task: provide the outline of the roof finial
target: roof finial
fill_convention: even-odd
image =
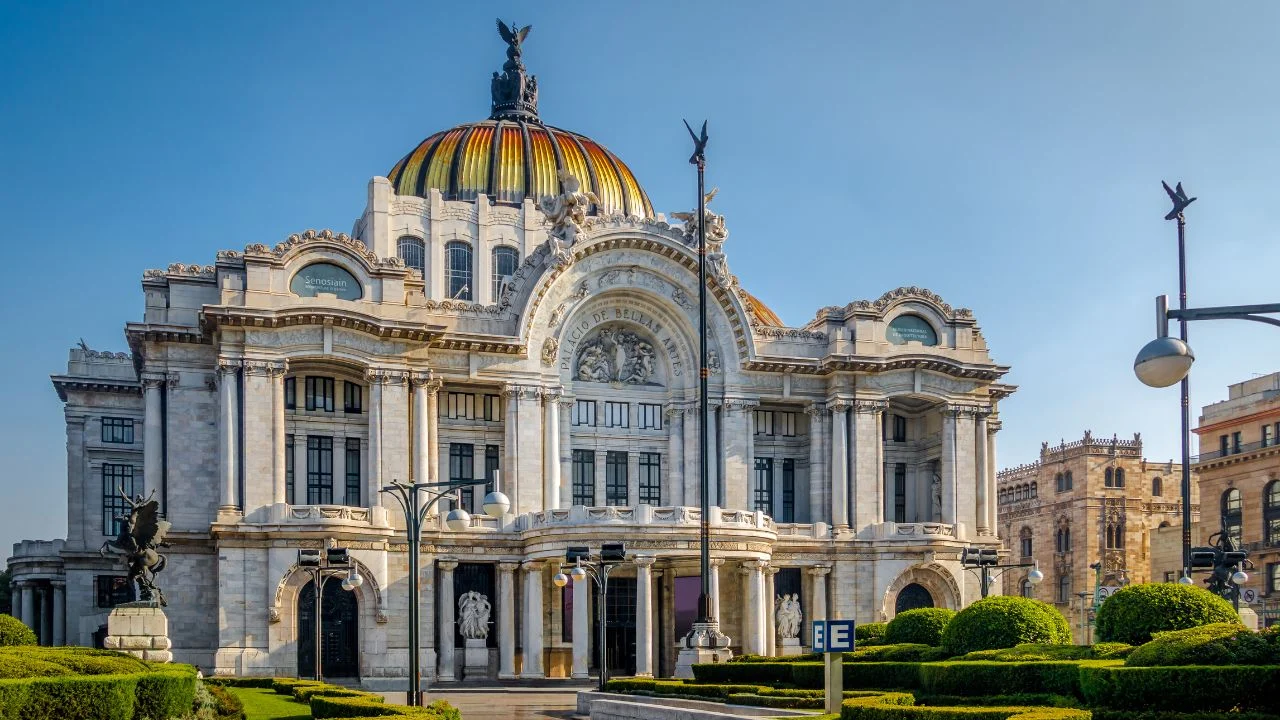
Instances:
[[[494,72],[491,81],[492,104],[491,109],[491,119],[510,119],[537,120],[537,78],[526,73],[522,60],[522,44],[531,30],[531,24],[519,29],[514,23],[509,26],[499,19],[496,22],[499,35],[507,44],[507,59],[503,66],[503,74]]]

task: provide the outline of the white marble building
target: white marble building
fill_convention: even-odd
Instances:
[[[93,644],[110,606],[128,596],[121,567],[97,553],[123,505],[117,490],[156,495],[171,524],[165,587],[175,657],[218,673],[307,675],[312,611],[296,551],[334,541],[351,549],[365,582],[354,594],[326,584],[325,674],[357,676],[369,687],[388,686],[407,675],[407,541],[397,505],[377,490],[390,481],[477,480],[457,501],[476,512],[470,531],[452,532],[434,514],[422,539],[422,665],[434,680],[462,679],[464,658],[454,610],[461,594],[478,591],[493,604],[487,674],[504,678],[583,677],[596,665],[593,590],[551,584],[567,547],[621,540],[636,558],[615,573],[607,611],[607,660],[613,672],[670,675],[698,594],[697,251],[685,230],[662,219],[622,161],[588,138],[543,125],[536,114],[536,88],[516,54],[494,80],[493,116],[430,136],[385,177],[374,177],[352,234],[308,231],[279,242],[218,251],[212,264],[174,264],[142,275],[145,313],[125,328],[131,354],[72,349],[66,373],[52,377],[66,414],[70,532],[65,540],[20,543],[10,559],[17,611],[48,643]],[[964,545],[996,546],[996,440],[999,401],[1010,394],[972,314],[921,288],[899,288],[872,300],[821,309],[801,328],[786,327],[731,274],[719,216],[712,218],[710,293],[712,537],[718,617],[736,652],[778,653],[773,598],[796,593],[806,620],[827,615],[875,622],[922,603],[957,608],[977,598],[977,581],[958,564]],[[499,522],[475,508],[496,471],[514,506]]]

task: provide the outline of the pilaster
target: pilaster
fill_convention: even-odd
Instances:
[[[459,564],[457,560],[449,558],[438,560],[439,580],[437,584],[439,595],[438,604],[440,621],[439,630],[440,649],[438,654],[439,666],[437,677],[442,681],[451,681],[455,679],[455,638],[456,628],[454,586],[453,572]]]
[[[523,630],[524,628],[523,661],[520,677],[524,679],[540,679],[545,677],[543,666],[544,643],[543,600],[543,575],[544,563],[540,561],[527,561],[522,564],[522,568],[525,572]]]

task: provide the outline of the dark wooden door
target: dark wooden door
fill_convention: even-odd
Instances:
[[[355,593],[341,589],[341,578],[330,577],[323,584],[321,636],[322,651],[321,662],[323,675],[327,678],[354,678],[359,676],[359,649],[358,604]],[[314,583],[308,582],[301,591],[298,603],[298,668],[300,677],[314,677],[315,639],[315,606]]]

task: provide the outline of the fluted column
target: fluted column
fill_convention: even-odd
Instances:
[[[412,454],[413,482],[420,483],[430,482],[430,428],[427,385],[430,379],[430,373],[413,373],[410,377],[412,388],[412,423],[413,433]]]
[[[975,463],[975,476],[972,480],[975,486],[976,492],[975,500],[977,520],[977,532],[981,535],[989,534],[991,526],[987,498],[988,486],[987,453],[988,447],[987,412],[981,410],[977,415],[974,443]]]
[[[698,405],[693,406],[685,409],[683,421],[683,441],[684,455],[682,460],[683,472],[683,488],[684,506],[700,507],[701,501],[701,482],[699,457],[700,449],[699,431],[700,423]]]
[[[848,461],[847,442],[848,438],[847,417],[848,404],[838,400],[828,404],[832,419],[831,432],[831,509],[832,525],[836,527],[848,527],[850,522],[848,493],[849,489],[848,476]]]
[[[571,427],[573,400],[562,398],[558,404],[560,415],[559,425],[560,437],[560,455],[559,460],[561,469],[560,480],[560,508],[570,508],[573,504]]]
[[[241,363],[237,360],[219,359],[216,377],[219,383],[220,413],[219,438],[220,490],[221,501],[219,510],[225,512],[234,512],[240,509],[241,504],[239,496],[239,471],[240,465],[238,436],[239,430],[239,375]]]
[[[41,585],[37,586],[38,600],[40,607],[40,628],[38,632],[39,645],[48,646],[52,645],[52,621],[50,609],[52,602],[52,597],[48,587]]]
[[[502,464],[502,491],[510,498],[512,505],[510,512],[516,515],[531,510],[520,504],[519,488],[520,480],[518,469],[518,430],[519,400],[522,390],[521,386],[509,384],[503,388],[503,401],[505,405],[504,430],[504,456]]]
[[[851,479],[853,515],[850,519],[853,527],[859,531],[883,521],[885,517],[884,502],[882,419],[886,402],[877,400],[857,400],[853,405],[853,438]]]
[[[53,592],[52,623],[52,646],[64,646],[66,626],[65,621],[65,582],[59,581],[52,582]]]
[[[284,388],[285,364],[281,362],[272,366],[270,370],[272,403],[272,416],[271,420],[272,436],[273,503],[279,505],[289,501],[286,497],[285,420],[285,401]]]
[[[823,440],[826,409],[823,403],[812,403],[805,408],[805,412],[809,419],[809,465],[808,478],[809,500],[809,522],[829,522],[831,505],[827,498],[825,465],[824,458],[825,449]]]
[[[560,459],[559,400],[564,393],[558,388],[549,388],[541,390],[541,398],[543,405],[543,510],[556,509],[560,507],[561,468]]]
[[[427,466],[426,477],[428,482],[439,482],[439,392],[443,384],[440,379],[430,379],[425,384],[427,395],[427,423],[428,427],[427,454]]]
[[[957,436],[957,409],[949,406],[943,410],[943,422],[941,442],[941,522],[949,524],[957,523],[957,515],[955,503],[957,480],[956,472],[957,468]]]
[[[830,571],[830,567],[818,566],[805,569],[811,578],[811,589],[808,612],[808,620],[827,620],[826,583],[826,577]],[[807,623],[811,628],[811,623]],[[809,642],[812,643],[812,637]]]
[[[525,572],[523,630],[524,628],[523,660],[521,674],[521,679],[540,679],[545,677],[543,666],[544,629],[543,624],[543,572],[544,563],[540,561],[527,561],[522,565]]]
[[[663,484],[669,489],[664,498],[664,504],[675,506],[686,505],[684,479],[684,431],[683,424],[684,409],[671,403],[664,410],[668,440],[667,474]]]
[[[653,556],[638,556],[635,558],[636,570],[636,677],[653,677],[652,581],[651,568],[657,558]]]
[[[20,594],[21,606],[20,610],[22,622],[33,631],[37,631],[36,622],[35,595],[35,589],[30,581],[18,582]]]
[[[515,670],[514,653],[516,644],[514,615],[515,611],[514,572],[520,563],[515,562],[499,562],[498,566],[499,572],[498,576],[499,644],[499,679],[512,679],[516,677]]]
[[[715,403],[710,403],[707,413],[708,431],[708,450],[709,456],[706,461],[708,468],[708,481],[710,500],[710,505],[725,507],[724,488],[721,478],[721,470],[723,466],[723,455],[719,440],[719,424],[718,411],[720,406]]]
[[[769,565],[764,570],[764,585],[763,610],[764,618],[763,627],[765,650],[766,655],[773,656],[777,654],[776,647],[776,640],[777,636],[775,611],[776,607],[775,576],[779,568]]]
[[[765,655],[764,630],[765,617],[763,610],[764,591],[763,572],[766,562],[758,560],[743,561],[741,571],[744,576],[743,611],[743,651],[748,654]]]
[[[987,441],[988,445],[987,456],[987,494],[989,530],[991,535],[998,535],[998,518],[997,470],[996,443],[996,435],[1002,425],[999,420],[989,420],[987,424]]]
[[[369,386],[368,431],[368,442],[367,505],[371,508],[380,504],[380,491],[383,486],[382,469],[383,464],[382,459],[383,454],[382,427],[383,412],[382,403],[382,385],[384,378],[380,371],[370,369],[365,373]]]
[[[722,620],[720,609],[720,568],[724,562],[723,558],[710,558],[710,565],[709,590],[711,597],[711,605],[713,618],[718,621]]]
[[[453,573],[459,562],[453,559],[441,559],[437,565],[439,570],[438,595],[438,605],[440,618],[439,633],[440,646],[438,656],[439,667],[437,677],[442,681],[451,681],[455,679],[455,662],[456,604]]]
[[[576,679],[584,679],[589,677],[589,652],[590,640],[589,617],[589,595],[590,579],[584,578],[573,582],[572,587],[573,606],[572,623],[572,677]]]
[[[163,448],[162,389],[165,382],[165,375],[156,373],[144,373],[142,377],[144,400],[144,430],[143,437],[144,467],[143,471],[144,485],[142,494],[146,498],[153,490],[159,498],[162,483],[163,463]],[[162,508],[163,513],[168,508]]]

